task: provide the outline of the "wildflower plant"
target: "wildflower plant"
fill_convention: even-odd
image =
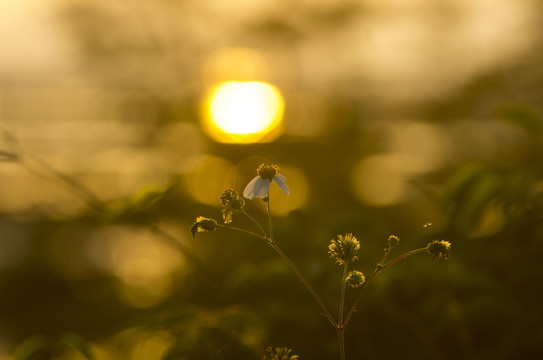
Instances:
[[[220,224],[215,220],[199,216],[190,230],[194,237],[198,232],[213,231],[220,227],[242,232],[249,234],[267,243],[285,262],[291,269],[320,307],[323,313],[337,333],[341,360],[346,360],[345,341],[344,337],[345,331],[365,292],[376,277],[382,270],[397,262],[415,254],[426,253],[432,255],[432,262],[436,259],[450,259],[451,243],[444,240],[434,240],[425,247],[409,251],[389,260],[388,259],[394,248],[398,246],[400,239],[397,235],[390,235],[382,257],[371,274],[368,278],[359,270],[349,270],[349,266],[358,260],[357,254],[360,249],[360,241],[351,233],[340,235],[330,241],[328,248],[328,253],[331,259],[339,266],[343,267],[340,289],[340,301],[337,316],[332,313],[296,266],[277,244],[274,237],[269,194],[271,183],[275,182],[287,196],[290,192],[284,176],[279,173],[279,166],[261,164],[257,170],[257,176],[250,181],[243,192],[243,196],[250,200],[260,197],[266,204],[268,223],[268,231],[244,209],[245,200],[239,196],[235,189],[226,189],[220,197],[224,225]],[[299,359],[298,355],[292,355],[290,349],[279,347],[273,348],[269,347],[263,360],[290,360]],[[249,219],[257,228],[258,232],[231,226],[233,213],[240,213]],[[358,294],[348,310],[345,306],[347,286],[357,290]],[[428,223],[423,226],[428,227],[432,225]]]

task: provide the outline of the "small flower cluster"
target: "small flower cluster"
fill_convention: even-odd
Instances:
[[[358,258],[356,255],[360,247],[359,241],[350,232],[344,236],[339,234],[336,239],[332,239],[328,248],[329,250],[328,252],[330,256],[338,265],[342,265],[348,262],[352,262],[358,260]]]
[[[237,211],[241,210],[244,206],[245,202],[243,198],[239,197],[237,191],[229,188],[222,193],[220,197],[220,201],[222,208],[221,213],[222,211],[224,223],[227,224],[232,221],[232,214]]]
[[[285,347],[275,347],[277,348],[268,347],[265,351],[269,354],[268,355],[263,356],[262,360],[298,360],[300,356],[291,354],[292,350]]]

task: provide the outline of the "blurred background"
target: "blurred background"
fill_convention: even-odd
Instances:
[[[348,359],[491,359],[536,358],[543,356],[543,270],[540,260],[543,236],[543,59],[542,2],[535,0],[293,0],[130,0],[2,0],[0,8],[0,359],[259,359],[267,346],[288,346],[303,359],[338,359],[337,336],[305,289],[269,246],[249,236],[224,229],[192,238],[189,230],[197,215],[221,219],[218,197],[227,186],[242,192],[261,163],[278,164],[292,193],[287,197],[272,185],[271,202],[277,242],[299,267],[333,313],[337,312],[341,271],[327,256],[327,244],[338,234],[353,233],[362,243],[356,268],[370,275],[391,233],[401,237],[397,255],[441,238],[452,242],[452,260],[431,262],[431,256],[415,256],[384,271],[369,289],[346,334]],[[265,225],[265,209],[259,199],[247,202],[247,210]],[[253,230],[253,224],[235,213],[232,225]],[[357,292],[349,291],[346,300],[351,304]]]

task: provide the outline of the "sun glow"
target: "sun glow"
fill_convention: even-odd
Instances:
[[[212,138],[220,142],[237,143],[269,142],[273,140],[280,134],[284,105],[283,99],[278,89],[272,85],[262,82],[226,82],[218,85],[210,91],[205,105],[204,128]]]

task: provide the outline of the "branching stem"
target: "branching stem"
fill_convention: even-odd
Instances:
[[[243,209],[240,210],[243,212],[244,216],[245,215],[257,226],[264,236],[266,241],[271,242],[271,241],[270,237],[258,222],[250,215]],[[256,236],[259,237],[261,236]]]
[[[263,236],[254,232],[240,228],[235,227],[226,225],[218,224],[216,225],[219,227],[220,227],[238,231],[243,232],[258,238],[263,240],[268,241],[268,240],[267,236]]]
[[[337,329],[338,325],[334,318],[330,312],[320,298],[316,293],[312,287],[290,259],[289,259],[287,255],[283,253],[281,249],[274,243],[270,242],[270,245],[286,263],[287,263],[314,298],[321,308],[323,310],[324,314],[329,320],[333,327]]]
[[[329,320],[333,327],[337,329],[338,325],[334,318],[328,309],[317,294],[311,285],[307,281],[303,275],[298,269],[295,265],[285,253],[280,249],[271,236],[268,236],[265,231],[259,223],[250,215],[243,209],[241,210],[259,229],[264,235],[264,236],[248,231],[241,229],[227,226],[234,230],[243,231],[259,238],[267,241],[268,243],[276,252],[289,266],[297,276],[302,283],[310,293],[321,308],[325,315]],[[272,229],[271,214],[269,210],[269,197],[268,200],[268,214],[270,229],[270,233],[272,233]]]
[[[372,274],[369,278],[364,284],[351,308],[345,319],[345,326],[348,324],[352,316],[356,310],[365,292],[376,276],[385,268],[409,256],[424,252],[428,249],[426,247],[424,248],[416,249],[403,254],[383,264],[382,262],[378,263],[375,269]],[[386,259],[387,253],[386,253],[382,260],[383,261]]]

